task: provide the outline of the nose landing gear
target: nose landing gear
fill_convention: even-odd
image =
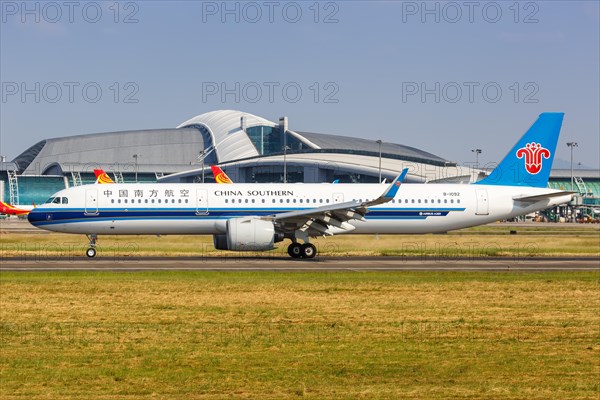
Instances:
[[[97,239],[97,235],[95,234],[91,234],[87,236],[90,242],[89,245],[91,247],[86,250],[86,256],[89,258],[94,258],[96,255],[96,248],[95,250]]]

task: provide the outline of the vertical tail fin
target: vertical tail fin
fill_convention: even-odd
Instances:
[[[547,187],[549,177],[563,120],[564,113],[542,113],[535,122],[493,171],[490,175],[477,183],[487,185]]]
[[[211,168],[216,183],[223,184],[229,184],[233,183],[231,180],[223,170],[219,167],[215,165],[212,165]]]
[[[98,184],[110,184],[114,183],[114,182],[103,169],[94,169],[94,173],[97,179],[96,182]]]

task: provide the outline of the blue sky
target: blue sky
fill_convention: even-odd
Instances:
[[[229,2],[159,1],[133,2],[75,2],[71,9],[62,2],[29,2],[25,11],[22,2],[1,1],[0,74],[2,97],[0,104],[0,153],[11,159],[37,141],[49,137],[132,129],[173,127],[198,114],[217,109],[239,109],[274,120],[288,115],[291,129],[378,139],[414,146],[460,163],[475,161],[471,149],[482,148],[481,162],[498,162],[542,111],[566,111],[557,158],[569,161],[568,141],[578,141],[575,161],[594,168],[600,168],[600,55],[600,13],[597,1],[542,2],[473,2],[470,9],[461,2],[426,2],[397,2]]]

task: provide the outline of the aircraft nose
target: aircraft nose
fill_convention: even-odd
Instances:
[[[38,210],[34,209],[32,209],[27,216],[27,218],[30,224],[35,225],[39,222],[41,217],[42,217],[43,213]]]

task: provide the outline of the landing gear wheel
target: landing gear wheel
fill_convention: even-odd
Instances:
[[[89,247],[86,251],[86,255],[88,258],[92,258],[96,256],[96,250],[95,250],[97,239],[97,235],[95,234],[89,234],[85,236],[87,236],[90,242],[89,243],[90,249]]]
[[[310,259],[315,257],[317,253],[317,249],[316,248],[313,244],[309,243],[306,243],[301,246],[302,257],[305,258]]]
[[[299,243],[293,242],[295,243],[291,243],[288,247],[288,254],[293,258],[298,258],[302,257],[303,253],[302,251],[302,247]]]

